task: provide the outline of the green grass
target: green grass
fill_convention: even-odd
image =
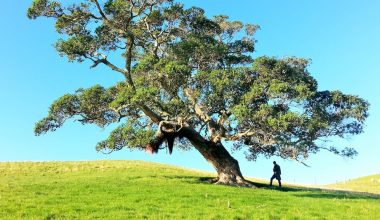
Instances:
[[[291,187],[285,187],[279,191],[277,187],[269,188],[263,184],[258,189],[243,188],[208,184],[204,179],[209,178],[210,174],[160,164],[134,161],[96,161],[92,162],[54,162],[32,163],[0,163],[0,219],[380,219],[380,197],[375,195],[359,194],[343,192],[332,192],[323,190]]]
[[[375,175],[367,176],[350,180],[334,184],[329,185],[326,187],[331,188],[345,190],[359,191],[360,192],[375,193],[380,194],[380,174]]]

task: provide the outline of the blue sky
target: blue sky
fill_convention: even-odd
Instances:
[[[360,155],[353,160],[340,158],[328,153],[322,153],[312,156],[306,161],[312,168],[308,168],[294,161],[285,161],[277,158],[260,158],[255,162],[247,162],[241,152],[232,154],[239,160],[243,175],[262,178],[270,178],[273,159],[277,160],[282,168],[284,181],[311,184],[325,184],[380,172],[379,126],[380,122],[380,69],[380,1],[374,0],[337,0],[333,1],[277,0],[184,0],[186,6],[196,5],[205,9],[208,15],[227,14],[232,19],[261,25],[261,29],[256,36],[257,42],[255,56],[266,55],[279,57],[294,56],[313,59],[309,70],[319,83],[319,88],[333,90],[338,89],[344,92],[358,95],[369,101],[371,105],[369,117],[366,124],[365,133],[347,140],[332,142],[337,145],[341,144],[356,147]],[[26,19],[26,10],[32,0],[22,1],[4,0],[0,9],[0,98],[0,161],[96,160],[101,159],[136,160],[146,160],[178,165],[190,168],[213,171],[212,167],[195,151],[183,152],[175,150],[171,157],[163,150],[157,155],[149,155],[142,152],[131,152],[127,149],[110,155],[103,155],[95,151],[95,144],[108,136],[110,128],[103,129],[93,126],[85,126],[71,121],[56,132],[37,137],[33,134],[34,123],[45,115],[51,102],[66,93],[73,92],[78,88],[100,84],[108,87],[121,79],[119,75],[103,67],[90,70],[88,64],[68,63],[66,59],[59,57],[52,45],[59,36],[54,31],[54,25],[51,20],[41,19],[33,21]]]

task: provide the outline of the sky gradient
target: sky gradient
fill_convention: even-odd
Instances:
[[[240,161],[243,175],[269,179],[272,173],[272,161],[276,160],[282,167],[284,182],[308,184],[325,184],[371,174],[380,173],[379,127],[380,123],[380,69],[380,1],[374,0],[361,1],[357,0],[316,1],[290,0],[281,1],[273,0],[184,0],[185,6],[198,6],[204,8],[209,16],[221,14],[229,15],[231,19],[260,25],[261,29],[256,36],[257,41],[255,57],[262,55],[281,57],[294,56],[313,59],[309,69],[318,82],[320,90],[340,90],[345,93],[358,95],[370,102],[370,114],[366,124],[365,132],[348,140],[333,140],[332,145],[354,146],[360,154],[354,159],[343,159],[329,153],[314,154],[306,161],[312,168],[308,168],[296,162],[273,158],[260,158],[255,162],[246,161],[242,152],[232,154]],[[106,138],[112,128],[102,129],[92,125],[84,126],[77,122],[69,121],[59,130],[36,138],[33,133],[34,123],[45,116],[51,103],[65,93],[71,93],[80,87],[85,88],[97,84],[109,87],[122,79],[119,75],[102,66],[89,70],[90,63],[68,63],[66,59],[59,56],[52,45],[60,37],[55,33],[53,20],[44,19],[28,20],[25,13],[32,0],[16,1],[4,0],[0,9],[0,90],[0,161],[47,161],[58,160],[63,161],[111,159],[126,160],[146,160],[172,164],[195,169],[215,171],[197,151],[182,152],[175,149],[173,155],[169,156],[164,150],[157,155],[149,155],[143,152],[131,152],[127,149],[107,155],[96,152],[95,147],[97,142]]]

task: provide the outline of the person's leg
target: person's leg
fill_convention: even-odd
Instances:
[[[278,179],[279,187],[281,187],[281,179]]]
[[[275,178],[275,175],[273,175],[270,180],[270,186],[272,186],[273,179]]]

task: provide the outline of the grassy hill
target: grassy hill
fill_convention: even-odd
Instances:
[[[332,184],[327,186],[329,188],[345,190],[349,190],[362,192],[375,193],[380,194],[380,174],[375,175],[367,176],[350,180],[342,182],[336,184]]]
[[[153,219],[380,219],[380,197],[375,195],[340,192],[330,192],[325,190],[289,187],[284,187],[281,191],[277,187],[269,188],[263,184],[258,184],[259,188],[242,188],[209,184],[203,180],[210,178],[210,174],[160,164],[134,161],[95,161],[93,162],[54,162],[32,163],[0,163],[0,219]]]

